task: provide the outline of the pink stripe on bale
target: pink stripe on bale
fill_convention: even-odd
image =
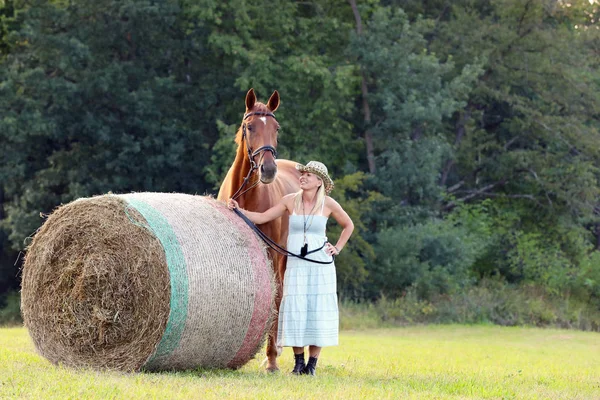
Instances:
[[[244,339],[234,358],[226,365],[230,368],[238,368],[244,365],[255,353],[268,327],[266,326],[271,313],[272,295],[271,282],[268,269],[270,267],[266,258],[263,252],[263,247],[257,236],[253,233],[242,219],[237,215],[218,202],[214,202],[215,208],[225,215],[233,224],[241,230],[247,230],[249,233],[250,245],[248,251],[248,255],[253,269],[254,285],[255,291],[253,313]]]
[[[233,368],[238,368],[245,364],[256,352],[262,338],[263,338],[271,312],[271,295],[272,291],[269,276],[267,272],[268,264],[260,261],[265,260],[258,237],[252,235],[252,243],[249,252],[254,272],[255,284],[255,296],[253,312],[247,333],[242,344],[235,357],[228,363],[228,367]]]

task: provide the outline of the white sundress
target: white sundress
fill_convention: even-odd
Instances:
[[[277,346],[285,346],[302,347],[312,345],[322,347],[338,345],[339,320],[336,288],[336,273],[334,263],[326,264],[320,264],[314,263],[294,257],[288,256],[283,285],[283,295],[279,312]],[[327,240],[325,233],[327,217],[320,215],[306,215],[307,225],[307,230],[306,234],[309,252],[322,247]],[[287,250],[298,255],[304,243],[304,215],[298,215],[294,213],[289,218],[289,234],[287,244]],[[321,261],[331,261],[331,257],[325,251],[324,246],[321,250],[308,254],[306,258]]]

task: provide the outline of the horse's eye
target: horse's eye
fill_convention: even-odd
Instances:
[[[253,126],[251,125],[247,125],[247,127],[249,131],[253,131]]]

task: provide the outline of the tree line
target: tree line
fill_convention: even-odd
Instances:
[[[316,0],[312,1],[210,0],[3,0],[0,9],[0,292],[19,290],[18,255],[48,213],[63,202],[108,192],[157,191],[199,194],[215,193],[235,154],[234,136],[244,112],[244,94],[252,86],[263,101],[275,88],[281,93],[279,157],[304,162],[318,159],[326,163],[337,185],[332,195],[346,208],[359,229],[337,261],[340,297],[359,301],[404,297],[408,290],[422,300],[453,295],[486,279],[496,279],[507,285],[534,285],[552,296],[600,305],[600,205],[598,201],[600,169],[600,7],[596,1],[518,0]]]

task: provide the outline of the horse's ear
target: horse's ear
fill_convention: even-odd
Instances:
[[[253,88],[251,88],[247,93],[245,101],[246,103],[246,111],[248,111],[252,110],[257,99]]]
[[[275,112],[279,106],[280,102],[280,99],[279,94],[277,90],[275,90],[269,99],[267,106],[272,112]]]

